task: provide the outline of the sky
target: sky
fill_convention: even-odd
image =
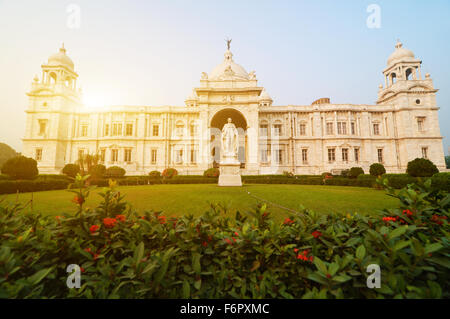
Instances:
[[[329,97],[332,103],[375,104],[379,84],[384,83],[382,71],[398,39],[422,61],[422,74],[429,73],[439,91],[437,95],[441,133],[444,137],[444,153],[448,154],[450,131],[450,42],[448,36],[450,29],[450,0],[390,0],[386,1],[330,0],[303,1],[299,0],[151,0],[147,1],[129,0],[70,0],[0,0],[0,141],[9,144],[18,151],[22,150],[22,139],[25,129],[25,112],[28,100],[26,95],[35,74],[41,76],[41,65],[64,44],[68,54],[74,62],[86,102],[95,105],[184,105],[184,100],[199,83],[201,72],[209,72],[222,61],[226,46],[225,38],[232,38],[231,48],[235,62],[241,65],[249,72],[255,70],[260,86],[264,86],[277,105],[308,105],[318,98]],[[379,28],[367,24],[368,17],[376,12],[367,9],[372,3],[379,7]]]

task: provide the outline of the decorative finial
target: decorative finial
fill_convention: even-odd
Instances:
[[[64,42],[62,42],[62,45],[60,49],[60,52],[66,53],[66,50],[64,46]]]
[[[233,40],[228,38],[224,40],[227,42],[227,49],[230,50],[230,46],[232,41]]]
[[[400,40],[401,39],[397,39],[397,44],[396,42],[395,48],[397,48],[397,49],[402,47],[402,44]]]

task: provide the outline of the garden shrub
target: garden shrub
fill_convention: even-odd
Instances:
[[[167,168],[162,172],[162,176],[166,179],[170,179],[173,178],[173,177],[178,175],[178,171],[174,168]]]
[[[422,185],[413,185],[396,192],[385,183],[386,191],[399,199],[400,207],[383,211],[380,215],[318,214],[306,209],[286,219],[281,225],[275,221],[264,203],[244,215],[237,212],[232,218],[218,205],[211,205],[211,209],[200,216],[168,217],[161,213],[149,211],[140,216],[125,202],[113,183],[102,194],[101,202],[97,208],[86,208],[84,204],[93,187],[85,187],[86,177],[79,176],[73,186],[74,197],[77,213],[53,217],[27,213],[21,206],[0,206],[0,297],[5,298],[251,298],[449,298],[450,266],[448,262],[449,242],[449,209],[448,192],[431,192],[431,180]],[[381,288],[366,289],[369,264],[379,264],[382,270]],[[81,268],[81,289],[67,289],[68,264],[78,264]]]
[[[294,174],[292,172],[288,171],[283,171],[283,176],[287,177],[291,178],[289,177],[294,177]]]
[[[80,174],[80,168],[78,164],[66,164],[63,169],[62,172],[64,174],[68,176],[74,178],[79,172]]]
[[[385,166],[380,163],[373,163],[370,167],[369,171],[370,175],[375,176],[380,176],[386,173]]]
[[[108,168],[107,167],[105,174],[103,175],[107,178],[120,178],[124,177],[126,173],[125,169],[122,168],[117,166],[113,166]]]
[[[152,171],[149,173],[149,177],[154,178],[159,178],[161,177],[161,173],[158,171]]]
[[[435,189],[450,192],[450,173],[448,172],[441,172],[443,173],[438,173],[433,175],[431,179],[432,181],[432,187]]]
[[[345,178],[349,177],[349,172],[351,171],[347,169],[343,169],[345,170],[342,170],[340,176]]]
[[[220,174],[220,170],[217,168],[210,168],[206,170],[205,169],[203,176],[206,177],[211,177],[218,178]]]
[[[91,166],[88,173],[90,175],[91,179],[101,179],[105,176],[106,172],[107,169],[106,169],[105,165],[101,164],[98,164]]]
[[[3,180],[10,180],[10,177],[9,176],[4,174],[0,174],[0,181]]]
[[[364,174],[364,172],[363,168],[359,167],[353,167],[349,170],[348,175],[348,177],[353,179],[358,177],[360,175]]]
[[[70,181],[62,179],[44,180],[37,179],[35,180],[16,180],[0,181],[0,194],[9,194],[19,192],[19,193],[34,192],[42,191],[55,190],[66,189],[70,183]]]
[[[382,178],[386,178],[388,181],[390,186],[396,189],[400,189],[405,187],[409,184],[417,183],[418,179],[407,174],[384,174]]]
[[[427,159],[423,158],[417,158],[412,161],[408,162],[406,173],[414,177],[430,177],[437,173],[439,173],[439,171],[434,163]]]
[[[38,174],[37,162],[34,159],[23,156],[19,156],[10,159],[4,163],[1,170],[3,174],[9,175],[12,179],[23,179],[25,180],[34,179]]]

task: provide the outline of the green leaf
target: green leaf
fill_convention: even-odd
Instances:
[[[192,266],[196,274],[200,274],[201,272],[201,266],[200,261],[201,255],[199,253],[195,253],[192,258]]]
[[[333,277],[333,280],[338,282],[341,283],[345,282],[352,279],[353,278],[347,275],[343,274],[341,275],[340,275]]]
[[[338,264],[333,262],[333,263],[330,264],[328,268],[329,268],[329,274],[332,276],[334,276],[339,268],[339,265]]]
[[[144,253],[144,244],[142,241],[136,248],[134,254],[135,263],[138,264],[142,260]]]
[[[400,236],[404,234],[406,231],[408,227],[407,225],[403,226],[402,226],[395,229],[389,233],[388,238],[389,240]]]
[[[365,258],[366,250],[364,245],[360,245],[356,250],[356,256],[359,260],[363,260],[364,256]]]
[[[190,285],[188,281],[186,280],[184,280],[182,290],[183,294],[183,298],[185,299],[190,298]]]
[[[320,258],[316,257],[314,259],[314,263],[319,271],[323,273],[323,274],[327,274],[327,268],[325,264]]]
[[[400,250],[404,248],[410,244],[412,242],[408,240],[409,241],[398,241],[394,246],[393,250],[396,251]]]
[[[202,282],[201,278],[197,280],[194,282],[194,287],[198,290],[200,290]]]
[[[28,280],[32,285],[36,285],[37,284],[47,276],[53,269],[53,267],[51,267],[49,268],[40,270],[33,275],[29,277],[28,276]]]
[[[425,254],[428,254],[434,252],[443,248],[443,245],[439,243],[432,243],[434,244],[429,244],[425,246]]]

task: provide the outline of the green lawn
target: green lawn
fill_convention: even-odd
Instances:
[[[296,210],[302,205],[317,212],[326,213],[333,211],[341,213],[350,213],[359,212],[365,214],[372,214],[384,208],[396,207],[398,203],[397,199],[387,196],[384,191],[367,188],[330,186],[290,185],[246,185],[240,188],[224,188],[209,184],[187,184],[182,185],[157,185],[120,187],[121,194],[126,195],[125,199],[129,202],[139,211],[149,210],[164,211],[168,216],[185,214],[190,213],[196,215],[201,214],[207,210],[209,206],[208,202],[226,204],[233,213],[237,210],[244,212],[254,208],[259,201],[250,195]],[[75,194],[62,190],[33,193],[33,210],[45,214],[58,215],[64,212],[73,212],[77,209],[71,201]],[[97,194],[102,189],[95,189],[85,205],[93,208],[102,198]],[[290,213],[269,204],[270,210],[282,219]],[[19,194],[19,201],[25,203],[31,199],[31,193]],[[6,202],[16,202],[16,194],[6,195]]]

